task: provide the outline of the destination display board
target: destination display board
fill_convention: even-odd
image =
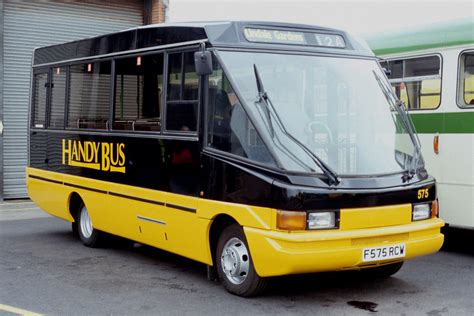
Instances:
[[[289,30],[254,28],[244,28],[243,32],[246,39],[250,42],[255,42],[279,44],[301,45],[314,46],[337,48],[346,48],[346,44],[343,36],[338,34],[334,34],[314,32],[306,32]]]

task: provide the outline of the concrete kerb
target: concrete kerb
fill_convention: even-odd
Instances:
[[[23,199],[21,200],[12,200],[0,201],[0,221],[18,220],[38,218],[45,218],[50,216],[34,204],[31,200],[27,199]]]

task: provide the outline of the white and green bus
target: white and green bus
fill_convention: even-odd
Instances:
[[[397,96],[404,102],[409,110],[421,143],[423,156],[428,167],[438,181],[440,208],[440,216],[452,227],[474,229],[474,23],[472,19],[434,25],[402,32],[385,33],[368,38],[368,43],[376,55],[382,58],[381,64],[386,70],[387,75]]]

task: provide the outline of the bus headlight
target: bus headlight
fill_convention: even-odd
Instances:
[[[412,221],[415,221],[427,219],[431,217],[432,212],[431,207],[431,203],[420,203],[418,204],[414,204],[413,206],[412,217]]]
[[[337,226],[337,219],[336,212],[334,211],[328,211],[326,212],[319,212],[309,213],[308,216],[307,225],[308,223],[308,229],[312,230],[319,229],[329,229],[336,228]]]

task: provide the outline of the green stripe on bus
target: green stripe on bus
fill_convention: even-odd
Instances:
[[[474,111],[465,112],[447,113],[416,113],[418,114],[411,113],[411,117],[415,126],[417,133],[437,133],[444,134],[467,133],[474,133]]]
[[[473,33],[474,23],[471,17],[454,21],[431,24],[427,26],[415,27],[389,33],[385,32],[367,37],[366,39],[370,47],[377,56],[381,56],[391,54],[396,54],[414,51],[418,51],[435,48],[449,47],[453,46],[462,45],[474,44],[474,31]]]

